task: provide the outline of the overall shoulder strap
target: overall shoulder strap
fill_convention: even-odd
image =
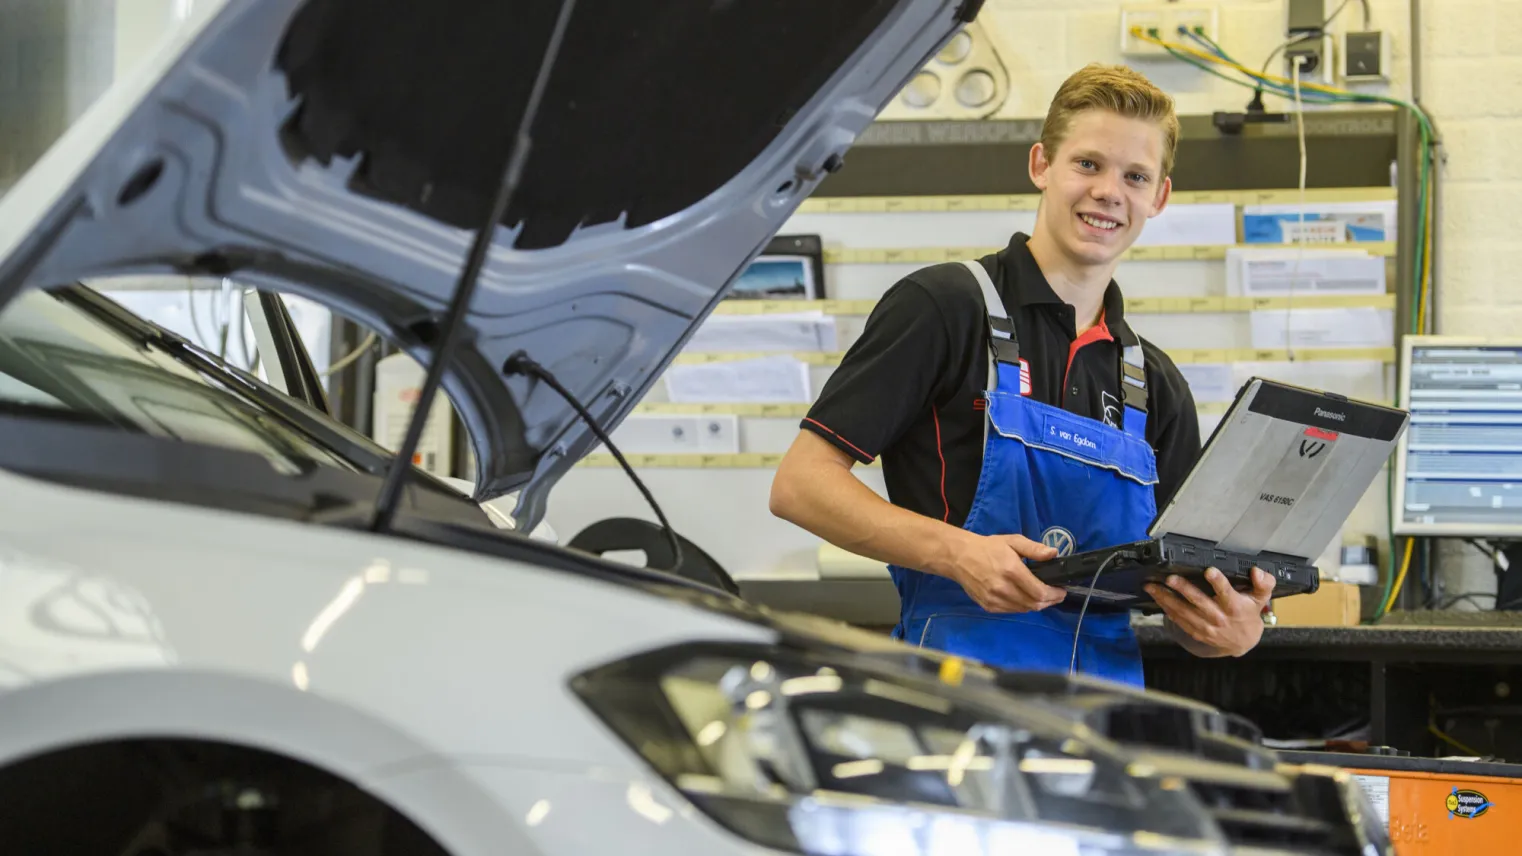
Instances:
[[[997,388],[997,363],[1001,362],[1019,367],[1019,344],[1014,325],[1005,308],[1002,298],[983,264],[974,259],[961,262],[973,275],[980,288],[984,304],[987,323],[989,351],[989,372],[987,384],[989,388]]]
[[[1121,349],[1120,373],[1123,410],[1122,425],[1125,432],[1145,441],[1145,431],[1148,397],[1145,370],[1145,359],[1142,346],[1138,340],[1131,344],[1124,344]]]
[[[1000,295],[986,269],[979,260],[973,259],[960,262],[972,273],[979,285],[985,309],[988,350],[988,369],[985,387],[990,390],[998,389],[998,362],[1012,365],[1016,379],[1020,377],[1018,336]],[[984,451],[987,447],[989,415],[985,412],[983,422]]]

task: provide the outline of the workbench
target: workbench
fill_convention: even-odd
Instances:
[[[1166,637],[1161,626],[1137,624],[1148,686],[1205,702],[1249,718],[1271,738],[1282,740],[1345,736],[1402,749],[1414,755],[1475,754],[1522,759],[1522,623],[1522,615],[1507,614],[1434,616],[1432,620],[1454,622],[1441,626],[1267,627],[1259,646],[1243,658],[1203,659],[1193,656]],[[796,578],[756,579],[740,579],[743,597],[782,610],[811,612],[887,633],[896,621],[898,606],[895,589],[887,579],[812,580]],[[1437,735],[1433,728],[1475,752],[1469,753]]]

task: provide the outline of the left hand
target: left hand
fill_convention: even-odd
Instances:
[[[1171,576],[1166,587],[1148,583],[1146,590],[1160,606],[1169,620],[1189,638],[1178,640],[1191,652],[1204,657],[1241,656],[1257,645],[1263,632],[1262,611],[1269,603],[1275,583],[1273,576],[1257,568],[1252,571],[1253,591],[1249,594],[1236,591],[1217,568],[1209,568],[1205,576],[1215,591],[1214,598],[1183,577]]]

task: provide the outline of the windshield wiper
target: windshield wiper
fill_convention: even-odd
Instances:
[[[353,465],[377,475],[387,463],[386,456],[334,430],[294,399],[263,385],[258,378],[242,372],[183,337],[152,324],[128,312],[113,301],[85,286],[61,288],[51,293],[54,297],[77,308],[140,346],[154,349],[205,377],[213,378],[233,395],[238,396],[281,421],[285,426]]]
[[[574,5],[574,0],[563,1],[506,161],[503,176],[486,219],[476,234],[459,278],[402,442],[388,470],[376,503],[371,529],[376,532],[385,532],[394,520],[398,503],[435,397],[441,384],[444,370],[451,360],[461,337],[467,312],[496,229],[505,215],[521,181],[522,172],[532,146],[530,132],[557,58]]]

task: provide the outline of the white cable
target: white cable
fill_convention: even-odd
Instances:
[[[1118,552],[1113,552],[1102,561],[1097,569],[1085,595],[1075,628],[1073,639],[1069,673],[1070,678],[1076,673],[1076,663],[1081,633],[1082,623],[1100,575],[1113,561],[1122,555]]]
[[[374,345],[378,340],[378,334],[372,330],[363,341],[350,352],[334,362],[320,375],[327,377],[346,368]]]
[[[1303,104],[1301,99],[1300,70],[1305,57],[1296,55],[1292,70],[1292,77],[1299,152],[1298,196],[1298,219],[1297,246],[1286,301],[1286,325],[1285,336],[1288,361],[1295,362],[1292,310],[1293,299],[1305,250],[1306,236],[1304,228],[1306,201],[1307,167],[1307,150],[1303,116]]]

